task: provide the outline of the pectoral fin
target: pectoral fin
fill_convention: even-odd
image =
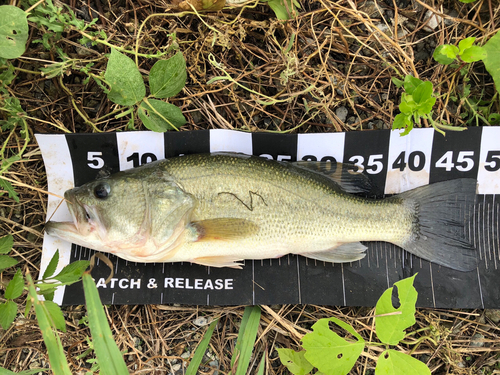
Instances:
[[[228,256],[214,256],[210,257],[199,257],[192,260],[192,262],[197,264],[214,267],[220,268],[221,267],[228,267],[237,269],[241,269],[243,264],[237,262],[243,260],[234,257]]]
[[[352,243],[345,243],[333,248],[322,251],[315,252],[302,254],[305,257],[321,261],[336,263],[342,263],[355,261],[364,258],[366,254],[363,252],[368,248],[359,242],[354,242]]]
[[[219,218],[217,219],[213,219],[194,222],[190,224],[196,231],[198,235],[196,241],[229,240],[235,240],[245,238],[258,232],[259,226],[248,220],[233,218]]]

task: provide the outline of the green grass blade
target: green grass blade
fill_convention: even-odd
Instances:
[[[258,370],[257,375],[264,375],[265,367],[265,361],[266,353],[264,352],[262,356],[260,364]]]
[[[251,356],[255,342],[260,321],[261,311],[260,306],[252,306],[254,307],[247,306],[242,319],[235,350],[231,360],[231,368],[233,368],[237,360],[237,366],[234,375],[245,375],[247,372]]]
[[[85,272],[82,277],[90,330],[92,335],[92,340],[98,363],[101,370],[101,374],[129,375],[129,372],[123,358],[122,354],[117,346],[115,342],[104,311],[96,286],[89,273]]]
[[[49,313],[43,302],[39,301],[36,292],[31,275],[27,272],[26,277],[28,282],[29,292],[29,297],[35,308],[36,315],[39,325],[47,350],[52,371],[56,375],[64,374],[65,375],[71,375],[71,374],[59,336],[53,331]]]
[[[210,325],[203,338],[198,346],[192,359],[186,371],[185,375],[196,375],[204,355],[206,351],[218,320],[214,320]]]

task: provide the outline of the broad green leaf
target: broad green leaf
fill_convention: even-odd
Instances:
[[[295,0],[266,0],[268,4],[275,14],[279,20],[287,20],[294,16],[294,13],[298,7],[300,10],[300,4]],[[291,14],[288,14],[290,10]],[[285,1],[287,1],[286,5]]]
[[[418,104],[422,104],[432,97],[433,90],[433,86],[431,82],[429,81],[425,81],[415,88],[412,94],[413,100]]]
[[[500,91],[500,32],[497,32],[494,36],[490,38],[486,44],[482,47],[486,50],[487,56],[483,60],[485,66],[487,70],[493,78],[497,91]]]
[[[179,93],[185,85],[186,79],[187,77],[185,60],[181,52],[179,52],[167,60],[160,60],[155,63],[151,69],[149,77],[151,95],[157,98],[169,98]]]
[[[405,334],[404,330],[415,323],[415,305],[418,295],[413,285],[416,274],[414,276],[398,281],[393,285],[397,286],[398,296],[400,305],[397,309],[393,307],[392,300],[392,296],[393,288],[390,288],[385,291],[377,302],[375,313],[376,333],[379,339],[385,344],[396,345],[404,338]],[[392,313],[401,313],[397,315],[378,316]]]
[[[125,363],[122,355],[114,339],[96,287],[91,275],[87,272],[82,277],[85,297],[88,315],[88,321],[92,336],[92,340],[98,363],[100,367],[100,372],[103,374],[128,375],[129,372]]]
[[[42,279],[46,279],[52,276],[54,273],[57,267],[59,260],[59,250],[57,249],[55,253],[51,259],[43,275]]]
[[[277,349],[281,363],[286,366],[289,371],[294,375],[304,375],[308,374],[313,369],[313,365],[304,357],[305,351],[301,351],[297,352],[291,349],[281,348]]]
[[[51,301],[46,301],[42,302],[49,313],[53,327],[63,332],[66,332],[66,328],[65,321],[63,314],[59,306],[55,303]]]
[[[459,50],[456,46],[447,44],[445,45],[441,45],[436,48],[433,54],[433,58],[438,62],[444,65],[448,65],[452,63],[456,58],[457,53],[458,54]]]
[[[18,269],[16,273],[12,279],[7,286],[5,292],[5,298],[10,300],[18,298],[22,294],[24,287],[24,280],[22,275],[21,270]]]
[[[58,275],[53,277],[61,282],[66,283],[74,282],[78,281],[81,277],[83,273],[89,266],[90,262],[88,261],[76,261],[64,267]]]
[[[6,254],[10,252],[13,246],[13,237],[12,235],[8,235],[1,238],[0,239],[0,254]]]
[[[231,368],[234,367],[237,359],[237,366],[234,375],[244,375],[248,373],[248,369],[260,322],[261,311],[259,306],[247,306],[245,309],[242,319],[234,352],[231,361]]]
[[[406,75],[404,81],[404,88],[407,94],[411,95],[413,92],[423,81],[410,75]]]
[[[411,114],[417,109],[417,105],[414,100],[412,95],[406,93],[402,93],[401,100],[401,104],[400,102],[399,108],[401,112],[407,114]]]
[[[16,259],[6,255],[0,255],[0,272],[6,269],[16,265],[18,262]]]
[[[420,116],[422,116],[430,114],[432,111],[432,109],[436,101],[436,99],[435,97],[431,97],[424,102],[419,104],[417,114]]]
[[[14,320],[17,314],[17,305],[15,302],[11,301],[7,301],[7,302],[0,304],[0,324],[4,330],[7,330],[10,326]]]
[[[464,3],[468,4],[466,3],[471,3],[477,0],[459,0],[460,2]]]
[[[104,76],[106,81],[110,85],[110,90],[108,94],[108,99],[119,105],[128,106],[134,105],[144,98],[146,91],[142,76],[133,60],[113,48],[112,50]]]
[[[16,58],[22,55],[25,51],[29,33],[29,28],[26,13],[21,9],[11,5],[2,5],[0,8],[0,57],[10,59]]]
[[[375,375],[399,375],[404,373],[406,375],[430,375],[431,373],[428,367],[422,362],[408,355],[394,350],[390,349],[383,352],[378,358],[375,371]]]
[[[12,185],[9,181],[2,179],[0,175],[0,189],[3,189],[4,190],[8,193],[9,197],[13,199],[18,203],[20,202],[19,198]],[[0,195],[2,194],[1,190],[0,191]]]
[[[26,276],[28,283],[29,293],[29,297],[35,308],[35,312],[48,354],[51,368],[56,375],[71,375],[62,344],[58,335],[53,330],[50,321],[50,315],[45,305],[39,300],[29,272]]]
[[[364,347],[364,339],[349,325],[336,318],[328,318],[321,319],[312,326],[313,332],[306,334],[302,339],[302,347],[306,350],[305,357],[310,363],[320,371],[326,374],[346,375],[351,370],[362,351]],[[345,340],[329,328],[329,322],[333,322],[354,336],[358,340],[353,342]]]
[[[474,37],[469,37],[464,39],[463,39],[460,41],[458,45],[459,51],[457,54],[461,55],[464,51],[472,46],[476,38]]]
[[[487,55],[486,51],[483,47],[477,46],[472,46],[464,51],[460,56],[463,62],[469,63],[479,61],[484,59]]]
[[[213,320],[198,346],[193,357],[186,370],[185,375],[197,375],[199,367],[207,349],[214,330],[217,324],[218,320]]]
[[[154,99],[145,99],[140,105],[138,109],[138,114],[147,129],[157,132],[164,132],[168,130],[177,130],[186,123],[186,120],[179,108],[169,103]]]
[[[393,124],[393,129],[404,129],[406,130],[401,133],[400,132],[400,136],[404,136],[408,134],[413,128],[413,123],[410,115],[402,113],[397,115],[396,114]]]

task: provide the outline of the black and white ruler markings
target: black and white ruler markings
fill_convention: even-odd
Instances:
[[[415,129],[407,137],[400,137],[398,132],[385,131],[292,135],[257,133],[252,134],[226,130],[218,130],[170,133],[132,132],[97,134],[37,135],[47,170],[49,191],[61,195],[68,189],[94,179],[102,169],[111,172],[132,168],[155,160],[184,154],[227,151],[258,155],[284,161],[309,160],[324,160],[355,163],[362,166],[375,183],[377,196],[398,193],[416,187],[449,179],[470,177],[478,179],[478,200],[471,225],[466,233],[476,245],[480,262],[477,270],[466,273],[451,270],[417,258],[395,246],[384,242],[368,242],[367,257],[354,263],[342,264],[325,263],[291,255],[276,259],[246,261],[243,270],[221,269],[189,264],[156,263],[152,264],[132,263],[110,256],[115,266],[113,280],[107,286],[104,281],[108,274],[107,266],[99,263],[93,272],[104,304],[121,304],[176,303],[217,305],[250,304],[308,303],[332,305],[372,306],[384,290],[395,282],[418,272],[416,283],[419,306],[451,308],[500,308],[500,250],[499,227],[500,205],[500,127],[471,128],[464,132],[448,132],[446,138],[430,129]],[[60,249],[61,259],[59,268],[77,259],[89,259],[93,251],[45,235],[42,262],[42,273],[56,249]],[[59,289],[55,301],[62,304],[83,304],[84,298],[80,284]],[[49,195],[48,218],[58,221],[70,220],[69,212],[64,204],[56,209],[60,202],[58,198]]]

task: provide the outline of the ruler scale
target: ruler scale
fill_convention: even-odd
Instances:
[[[133,263],[110,256],[115,274],[110,284],[103,284],[109,273],[108,267],[99,261],[93,272],[103,304],[143,304],[176,303],[211,305],[308,303],[328,305],[373,306],[386,288],[401,279],[419,273],[414,283],[419,294],[417,306],[448,308],[500,308],[500,235],[499,231],[500,203],[496,195],[500,193],[500,127],[469,128],[463,132],[447,132],[446,138],[432,129],[414,129],[407,137],[400,137],[398,132],[384,131],[289,135],[218,130],[168,133],[137,132],[55,135],[37,135],[46,167],[50,191],[61,195],[69,188],[83,184],[103,174],[131,168],[160,159],[192,153],[205,153],[226,151],[257,155],[282,161],[317,160],[354,163],[362,168],[377,186],[371,194],[381,197],[431,183],[458,178],[474,178],[478,180],[478,197],[470,227],[465,229],[467,237],[477,246],[479,263],[478,270],[465,273],[438,266],[416,257],[389,243],[368,241],[365,259],[345,264],[332,264],[290,255],[279,259],[246,261],[243,270],[221,269],[185,263]],[[93,251],[45,235],[41,267],[42,273],[57,248],[60,252],[59,270],[74,260],[89,259]],[[84,300],[81,284],[61,288],[56,292],[55,301],[60,304],[83,304]],[[51,219],[62,222],[71,218],[63,204]],[[59,200],[49,195],[48,218],[54,213]]]

